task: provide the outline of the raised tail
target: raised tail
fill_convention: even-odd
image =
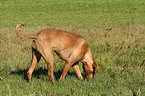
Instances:
[[[17,35],[21,36],[19,37],[27,38],[36,39],[36,35],[23,35],[18,32],[18,27],[20,26],[24,26],[24,24],[18,24],[16,27],[16,31]]]

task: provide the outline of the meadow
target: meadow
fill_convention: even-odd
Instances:
[[[0,0],[0,67],[0,95],[3,96],[145,96],[145,4],[144,0]],[[54,53],[54,74],[56,83],[55,85],[48,79],[47,72],[47,67],[43,58],[41,60],[35,69],[33,74],[31,83],[28,82],[26,75],[31,63],[31,46],[32,40],[28,39],[22,38],[16,35],[15,30],[16,25],[22,22],[25,26],[20,28],[19,32],[23,34],[35,34],[41,30],[48,28],[53,29],[61,29],[78,34],[85,38],[93,53],[94,58],[96,63],[99,67],[99,69],[95,76],[93,81],[86,79],[82,68],[82,64],[80,61],[79,65],[81,72],[84,77],[84,80],[79,80],[71,68],[67,74],[64,80],[59,81],[60,76],[64,67],[64,61],[62,60]]]

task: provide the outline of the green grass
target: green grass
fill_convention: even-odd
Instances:
[[[87,0],[20,0],[0,0],[0,66],[0,94],[3,96],[36,96],[45,96],[45,95],[49,96],[53,95],[54,96],[60,95],[81,96],[79,95],[88,96],[108,96],[112,95],[119,96],[130,96],[134,95],[143,96],[145,95],[145,64],[140,66],[145,58],[145,6],[144,0]],[[52,28],[61,29],[76,33],[84,37],[88,43],[93,53],[95,61],[99,67],[99,70],[95,76],[94,81],[88,80],[79,80],[71,68],[63,81],[58,81],[64,66],[64,61],[59,59],[55,54],[54,70],[54,74],[56,82],[55,85],[50,82],[47,75],[47,67],[43,59],[40,62],[37,66],[32,77],[32,83],[27,82],[26,72],[30,66],[31,58],[31,46],[32,40],[18,37],[15,32],[15,26],[20,23],[24,23],[26,27],[21,27],[20,32],[24,34],[36,34],[37,32],[46,28]],[[85,75],[82,68],[82,63],[80,63],[80,69],[84,77]]]

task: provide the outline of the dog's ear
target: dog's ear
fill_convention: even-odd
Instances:
[[[99,68],[94,61],[93,66],[93,75],[95,75]]]

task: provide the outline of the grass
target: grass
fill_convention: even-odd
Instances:
[[[0,94],[3,96],[16,96],[38,95],[42,96],[49,95],[47,96],[68,95],[73,96],[84,95],[99,96],[97,95],[106,96],[111,95],[120,96],[118,95],[127,96],[135,95],[140,96],[145,96],[145,64],[141,64],[145,58],[145,16],[145,6],[144,0],[138,0],[140,1],[132,0],[67,0],[41,0],[43,1],[35,0],[0,0],[0,39],[1,37],[0,46]],[[36,34],[37,32],[46,28],[52,28],[61,29],[76,33],[84,37],[88,43],[93,53],[95,61],[99,67],[99,70],[95,76],[94,81],[88,80],[79,80],[71,68],[63,81],[58,81],[64,66],[64,61],[59,59],[55,54],[54,70],[54,74],[56,82],[55,85],[50,82],[47,76],[47,67],[43,59],[40,62],[37,66],[32,77],[32,83],[28,83],[27,80],[26,73],[30,65],[31,55],[31,44],[32,40],[18,37],[15,33],[15,26],[19,23],[24,23],[26,27],[21,27],[20,32],[24,34]],[[80,69],[84,77],[85,75],[82,69],[82,65],[80,62]]]

